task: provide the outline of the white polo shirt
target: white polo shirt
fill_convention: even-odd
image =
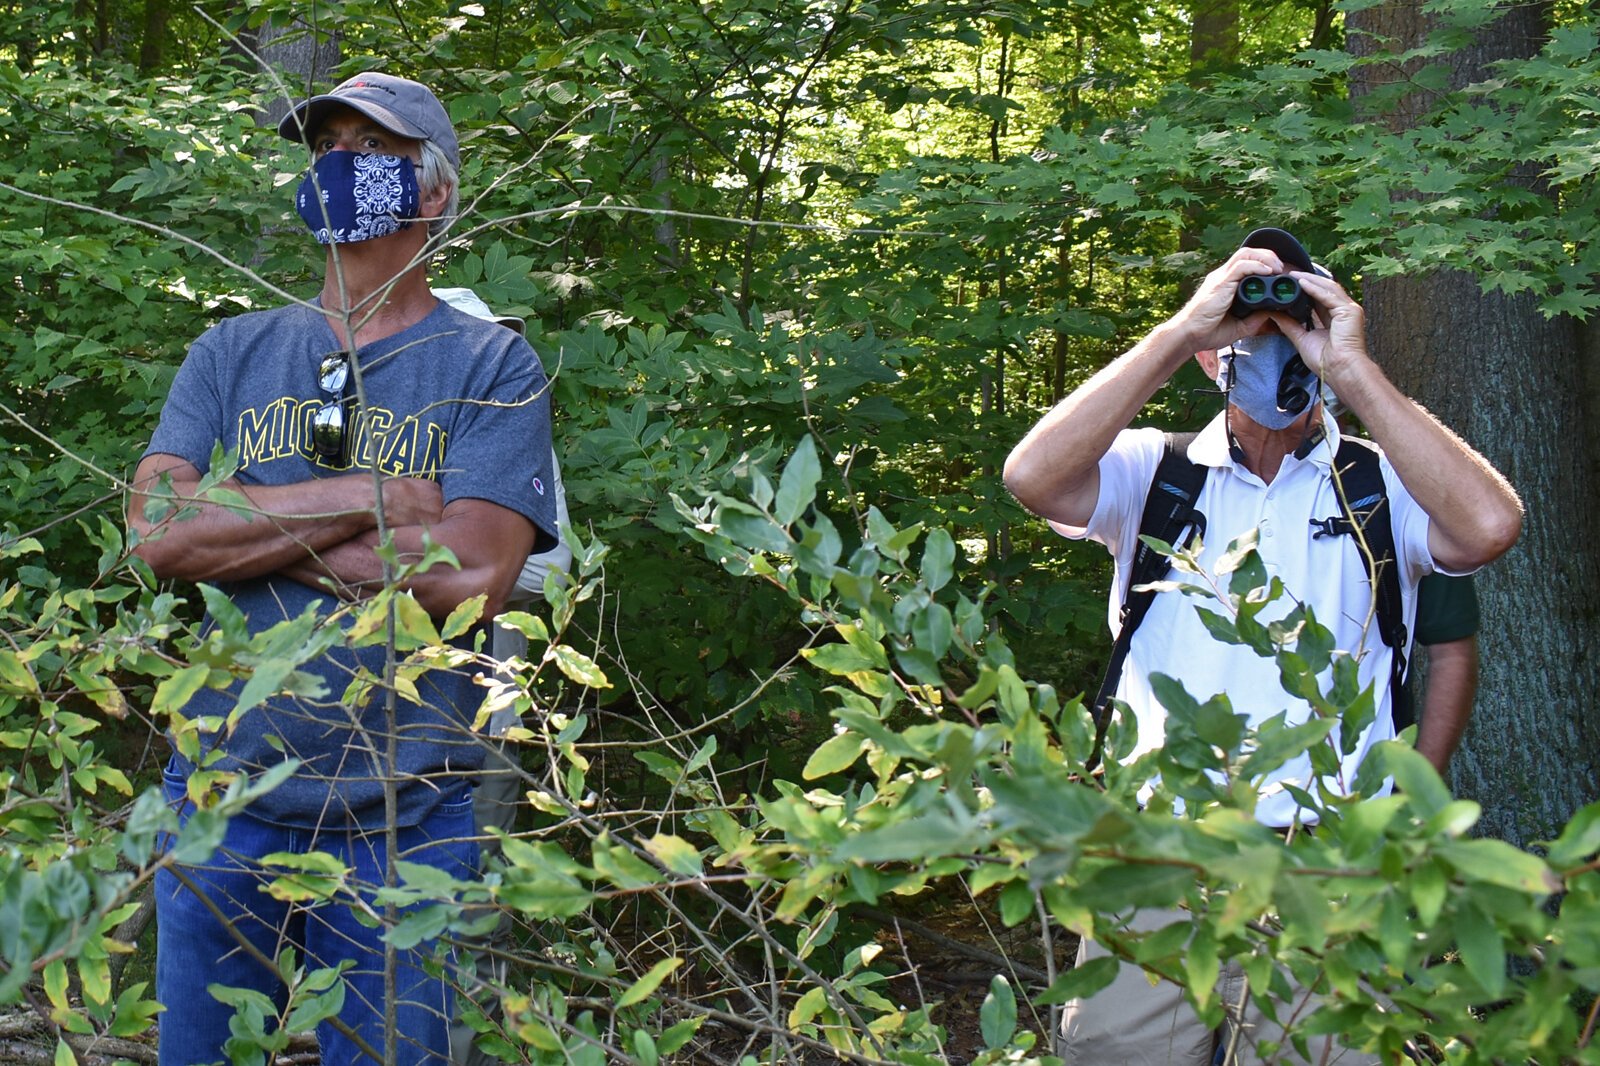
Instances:
[[[1378,633],[1366,565],[1352,535],[1313,537],[1310,523],[1342,514],[1330,472],[1340,433],[1331,419],[1324,419],[1325,438],[1303,459],[1288,455],[1270,486],[1231,459],[1221,414],[1192,441],[1187,457],[1210,469],[1197,504],[1208,522],[1200,562],[1209,575],[1232,540],[1253,529],[1259,530],[1258,552],[1269,575],[1282,581],[1286,594],[1258,616],[1264,625],[1283,618],[1299,600],[1310,604],[1318,621],[1334,634],[1335,647],[1357,658],[1362,686],[1372,683],[1379,713],[1327,787],[1348,794],[1357,768],[1372,746],[1395,736],[1389,700],[1391,654]],[[1166,712],[1151,690],[1148,678],[1156,672],[1176,678],[1200,702],[1226,691],[1233,709],[1255,726],[1285,710],[1290,726],[1311,719],[1312,708],[1283,690],[1275,662],[1245,647],[1218,642],[1200,621],[1197,605],[1227,613],[1214,597],[1198,597],[1175,591],[1159,592],[1132,640],[1116,694],[1136,712],[1139,754],[1162,744]],[[1096,540],[1112,552],[1117,570],[1110,597],[1110,624],[1115,635],[1146,497],[1164,450],[1164,434],[1155,428],[1123,431],[1099,465],[1100,489],[1096,509],[1086,530],[1051,523],[1065,537]],[[1429,518],[1401,483],[1386,458],[1381,461],[1400,569],[1403,610],[1408,635],[1414,621],[1417,583],[1435,568],[1427,547]],[[1273,773],[1263,789],[1256,816],[1267,825],[1285,826],[1296,820],[1297,802],[1281,787],[1284,781],[1312,791],[1310,756],[1300,756]],[[1173,572],[1167,577],[1200,585],[1200,580]],[[1331,681],[1331,669],[1322,676],[1324,692]],[[1226,574],[1216,582],[1226,591]]]

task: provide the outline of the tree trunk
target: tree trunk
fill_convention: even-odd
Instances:
[[[166,35],[171,13],[170,0],[146,0],[139,56],[139,70],[142,75],[151,75],[161,67],[165,54]]]
[[[331,77],[340,60],[340,46],[337,37],[321,37],[315,31],[316,26],[297,19],[289,25],[264,24],[253,38],[244,42],[254,53],[256,62],[277,71],[291,100],[273,92],[263,115],[262,124],[274,126],[286,115],[294,102],[330,87]]]
[[[1237,61],[1239,49],[1240,14],[1238,0],[1203,0],[1194,8],[1190,30],[1190,83],[1199,86],[1210,84],[1220,70]],[[1183,206],[1181,227],[1178,234],[1178,248],[1181,253],[1195,253],[1201,250],[1202,202],[1216,200],[1202,191],[1198,199]],[[1198,286],[1200,275],[1187,274],[1180,280],[1175,300],[1179,304],[1186,303]]]
[[[1239,50],[1239,0],[1203,0],[1194,8],[1190,40],[1190,65],[1192,74],[1203,77],[1218,67],[1236,62]]]
[[[1372,280],[1363,289],[1371,351],[1395,383],[1471,443],[1517,487],[1528,510],[1522,538],[1511,554],[1480,573],[1482,671],[1474,720],[1450,769],[1454,790],[1485,808],[1479,831],[1521,845],[1553,837],[1575,810],[1600,795],[1600,724],[1589,711],[1600,682],[1594,623],[1600,566],[1592,549],[1598,527],[1589,494],[1594,472],[1579,331],[1569,318],[1545,319],[1532,299],[1482,294],[1475,278],[1461,271],[1439,271],[1426,276]],[[1452,90],[1482,79],[1496,60],[1536,53],[1548,26],[1547,5],[1510,6],[1498,20],[1478,32],[1476,44],[1443,57]],[[1434,24],[1419,0],[1392,1],[1348,15],[1349,49],[1359,59],[1423,45]],[[1373,97],[1373,92],[1415,78],[1420,62],[1359,64],[1351,74],[1351,98],[1398,135],[1416,126],[1435,97],[1419,92]],[[1537,190],[1532,172],[1512,179]]]

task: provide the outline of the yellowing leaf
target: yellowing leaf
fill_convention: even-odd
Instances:
[[[205,686],[206,678],[211,676],[211,666],[186,666],[155,687],[155,698],[150,701],[150,713],[155,714],[172,714],[184,709],[197,692]]]
[[[47,965],[44,972],[44,985],[47,997],[53,1006],[60,1010],[66,1010],[69,1006],[67,995],[68,975],[65,962],[57,958]]]
[[[440,635],[428,613],[411,594],[403,594],[396,597],[394,602],[396,611],[397,639],[401,637],[409,638],[411,647],[422,646],[440,643]]]
[[[576,683],[592,688],[609,688],[611,685],[605,674],[593,660],[567,645],[559,644],[551,647],[547,653],[547,657],[553,659],[565,675]]]
[[[659,961],[617,1000],[617,1007],[621,1009],[637,1004],[651,995],[660,986],[664,979],[682,964],[683,959],[675,957]]]
[[[646,848],[670,870],[688,877],[700,877],[703,871],[700,854],[693,846],[679,837],[669,834],[658,834],[645,842]]]
[[[40,694],[38,682],[19,656],[10,650],[0,649],[0,688],[9,688],[27,694],[36,696]]]
[[[481,618],[486,597],[481,594],[470,598],[462,603],[446,618],[440,634],[445,641],[453,640],[469,631],[474,624]]]

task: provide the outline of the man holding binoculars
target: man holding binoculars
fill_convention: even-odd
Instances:
[[[1378,743],[1396,736],[1391,659],[1408,651],[1403,630],[1398,653],[1367,632],[1375,586],[1355,536],[1326,535],[1344,512],[1333,474],[1341,433],[1320,399],[1325,383],[1366,427],[1376,444],[1399,578],[1400,612],[1409,631],[1420,579],[1431,572],[1470,573],[1508,551],[1520,532],[1521,504],[1512,488],[1485,460],[1392,385],[1366,352],[1363,309],[1282,229],[1259,229],[1205,279],[1187,305],[1047,413],[1008,457],[1004,477],[1017,499],[1067,537],[1101,542],[1117,561],[1110,615],[1117,634],[1148,496],[1169,445],[1160,430],[1127,428],[1148,399],[1192,356],[1228,399],[1223,411],[1186,446],[1187,460],[1203,469],[1188,527],[1204,531],[1199,560],[1209,574],[1232,540],[1254,529],[1262,562],[1288,592],[1259,618],[1267,625],[1303,601],[1334,634],[1337,647],[1359,657],[1360,682],[1373,685],[1379,713],[1326,787],[1348,794],[1361,759]],[[1121,675],[1107,680],[1138,724],[1136,755],[1163,744],[1165,711],[1149,685],[1151,674],[1168,674],[1201,701],[1223,691],[1253,727],[1287,709],[1290,725],[1310,719],[1312,708],[1282,690],[1274,660],[1213,640],[1189,598],[1175,590],[1157,593],[1121,644]],[[1229,1062],[1257,1063],[1256,1041],[1284,1039],[1255,1010],[1238,967],[1224,967],[1218,984],[1229,1018],[1221,1034],[1205,1028],[1173,984],[1151,984],[1140,968],[1125,963],[1115,983],[1089,1001],[1068,1004],[1063,1034],[1068,1063],[1211,1063],[1219,1047],[1233,1049]],[[1256,815],[1263,823],[1284,829],[1315,817],[1299,807],[1286,785],[1315,791],[1310,759],[1302,755],[1271,775],[1262,787]],[[1312,1061],[1354,1064],[1371,1058],[1312,1040]],[[1153,930],[1183,919],[1182,912],[1136,913],[1130,927]],[[1085,937],[1080,962],[1106,953]]]

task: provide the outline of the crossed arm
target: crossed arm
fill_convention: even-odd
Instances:
[[[486,594],[486,616],[500,612],[535,539],[535,528],[524,516],[488,501],[466,498],[444,505],[438,484],[416,478],[385,478],[380,489],[369,471],[276,486],[244,485],[232,479],[218,486],[243,496],[250,510],[243,514],[212,500],[196,499],[202,476],[192,464],[173,455],[155,454],[142,460],[135,474],[127,512],[128,525],[140,536],[135,551],[159,577],[199,581],[236,581],[277,573],[315,588],[332,589],[344,598],[359,599],[383,587],[383,565],[377,554],[379,508],[401,561],[422,556],[424,533],[453,552],[461,569],[437,565],[403,583],[432,616],[441,618],[474,594]],[[152,522],[145,517],[146,503],[164,474],[178,502],[197,509],[190,518]]]

